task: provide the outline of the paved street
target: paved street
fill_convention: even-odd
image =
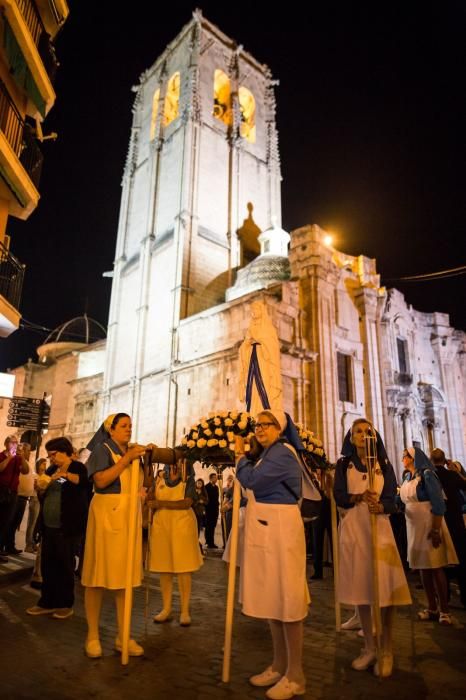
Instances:
[[[140,700],[167,697],[192,699],[211,698],[264,698],[264,690],[251,688],[247,676],[264,669],[270,660],[270,639],[264,623],[236,614],[232,664],[232,682],[226,686],[220,682],[221,675],[226,569],[220,558],[220,552],[207,555],[203,569],[194,577],[192,607],[193,625],[189,628],[180,628],[176,618],[164,625],[154,625],[151,620],[154,613],[160,609],[160,593],[157,576],[149,579],[149,616],[147,624],[144,616],[145,590],[136,592],[132,634],[145,646],[145,657],[131,659],[128,667],[121,667],[119,656],[112,650],[115,633],[115,616],[111,597],[107,598],[102,617],[102,641],[105,655],[99,660],[86,659],[83,650],[86,628],[81,585],[76,585],[77,599],[74,617],[61,621],[46,617],[33,618],[25,614],[25,608],[37,602],[38,592],[29,587],[27,569],[22,580],[1,583],[3,570],[0,574],[1,697],[10,700],[22,698],[47,698],[51,700],[91,698],[136,698]],[[425,698],[463,698],[466,685],[465,667],[465,633],[466,611],[454,606],[455,625],[451,628],[442,627],[436,622],[421,623],[414,620],[414,609],[401,609],[398,613],[395,632],[395,669],[392,678],[380,681],[369,672],[354,672],[349,663],[358,653],[362,642],[355,632],[334,633],[332,571],[326,568],[324,580],[312,583],[312,605],[305,629],[305,667],[309,698],[391,698],[417,700]],[[417,576],[411,575],[410,582],[416,610],[424,603],[422,591],[416,588]],[[17,570],[32,563],[30,559],[17,557],[10,560]]]

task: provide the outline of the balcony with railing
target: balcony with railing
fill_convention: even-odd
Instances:
[[[21,117],[3,82],[0,80],[0,129],[8,142],[19,159],[28,175],[36,188],[38,189],[43,159],[43,156],[38,146],[31,128]]]
[[[16,0],[17,5],[25,22],[29,29],[31,36],[40,56],[50,80],[53,86],[58,66],[58,63],[55,52],[54,46],[44,26],[36,4],[33,0]]]
[[[8,250],[1,242],[0,245],[0,296],[4,298],[14,309],[19,309],[24,276],[24,267]]]

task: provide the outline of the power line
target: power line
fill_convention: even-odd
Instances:
[[[466,265],[437,272],[393,278],[386,278],[387,280],[392,282],[407,281],[419,282],[426,281],[433,281],[445,279],[466,274]]]

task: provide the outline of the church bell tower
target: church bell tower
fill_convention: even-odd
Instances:
[[[154,429],[159,426],[159,439],[173,440],[169,425],[174,425],[177,402],[178,329],[185,319],[225,302],[225,290],[233,285],[237,268],[253,260],[260,252],[259,233],[281,224],[280,169],[275,114],[274,82],[269,69],[197,12],[150,69],[143,73],[136,88],[129,148],[122,184],[122,195],[111,299],[103,404],[105,411],[123,410],[132,413],[136,439],[154,438]]]

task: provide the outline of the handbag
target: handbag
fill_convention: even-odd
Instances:
[[[301,502],[300,510],[302,518],[306,521],[311,521],[316,519],[320,516],[322,508],[322,500],[314,500],[303,498]]]

